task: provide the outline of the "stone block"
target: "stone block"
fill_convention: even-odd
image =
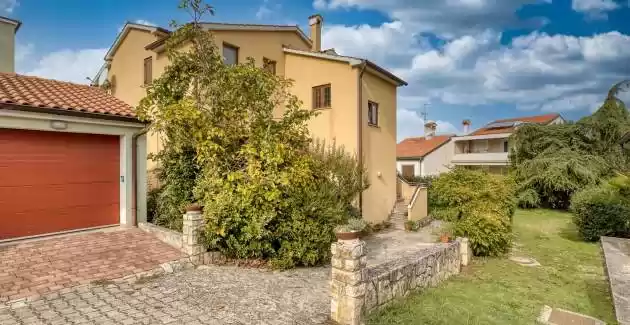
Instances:
[[[359,283],[364,280],[363,279],[362,272],[358,271],[353,272],[341,270],[339,269],[332,269],[332,279],[349,285],[355,285]]]

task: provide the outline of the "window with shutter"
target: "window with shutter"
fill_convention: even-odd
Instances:
[[[372,102],[373,101],[368,101],[368,124],[371,126],[378,126],[378,121],[379,107],[378,103]]]
[[[331,84],[323,85],[313,87],[313,109],[330,108],[331,106]]]
[[[146,85],[150,84],[152,81],[152,57],[148,57],[144,59],[144,66],[143,71],[144,75],[143,80],[143,84]]]
[[[223,43],[223,51],[224,63],[229,65],[238,64],[238,47],[225,43]]]

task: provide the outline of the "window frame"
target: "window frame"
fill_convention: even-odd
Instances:
[[[263,58],[263,69],[268,71],[269,72],[274,75],[276,75],[277,61],[264,57]],[[267,68],[269,67],[272,67],[272,69]]]
[[[312,87],[312,109],[330,109],[332,106],[332,88],[330,82],[329,84],[325,84]],[[328,97],[328,101],[326,101],[326,90],[327,88],[329,93]]]
[[[414,177],[416,176],[415,169],[415,164],[401,164],[401,176],[404,178],[410,177]],[[405,175],[405,169],[410,167],[411,169],[411,175],[409,176]]]
[[[508,153],[509,151],[509,145],[508,141],[504,141],[503,144],[503,152]]]
[[[239,56],[240,48],[237,46],[233,44],[225,42],[223,42],[222,45],[222,50],[223,62],[224,64],[228,64],[226,61],[225,50],[226,48],[234,50],[235,56],[235,60],[234,65],[239,64]],[[228,63],[231,64],[233,64],[232,63]]]
[[[153,58],[154,57],[150,56],[143,59],[143,85],[148,85],[152,83],[152,76],[153,78],[152,70],[153,62]]]
[[[368,125],[374,127],[378,127],[379,125],[379,103],[372,101],[368,100]],[[375,107],[375,112],[371,112],[371,107]]]

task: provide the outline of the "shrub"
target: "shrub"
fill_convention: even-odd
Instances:
[[[630,181],[628,177],[620,176],[602,185],[585,189],[575,194],[571,202],[571,209],[574,215],[573,221],[577,227],[580,234],[586,241],[597,241],[602,236],[630,237],[630,196],[627,195],[627,189],[630,188]]]
[[[520,192],[519,192],[517,196],[518,206],[522,208],[536,208],[540,207],[541,201],[540,203],[540,198],[539,194],[535,190],[531,188],[527,188]]]
[[[429,202],[431,202],[431,213],[433,217],[452,222],[454,235],[469,237],[473,254],[479,256],[495,256],[503,254],[509,249],[511,242],[511,218],[515,210],[516,202],[513,183],[509,178],[480,171],[461,168],[456,168],[451,171],[443,174],[434,181],[429,191]]]
[[[477,256],[499,256],[508,252],[512,242],[512,237],[510,220],[496,212],[488,211],[481,209],[480,210],[471,212],[463,218],[454,224],[453,230],[454,236],[468,237],[473,254]]]

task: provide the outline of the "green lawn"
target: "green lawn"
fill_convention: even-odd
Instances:
[[[521,266],[504,258],[475,258],[473,264],[459,275],[447,280],[438,287],[419,292],[394,303],[380,312],[372,314],[367,324],[502,324],[533,324],[543,305],[562,308],[594,316],[610,324],[616,324],[607,281],[604,276],[603,263],[599,244],[579,241],[569,213],[546,210],[518,210],[514,217],[515,255],[533,257],[543,265],[538,267]]]

